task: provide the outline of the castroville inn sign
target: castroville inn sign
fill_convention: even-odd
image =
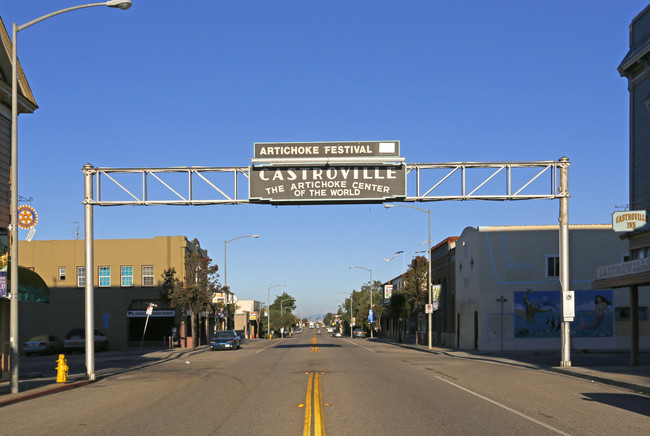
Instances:
[[[253,163],[249,170],[249,201],[275,204],[370,202],[396,201],[406,197],[406,166],[403,158],[399,156],[399,141],[358,141],[350,142],[272,143],[255,143]]]

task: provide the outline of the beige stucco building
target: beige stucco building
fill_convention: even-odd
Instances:
[[[131,239],[95,240],[94,309],[94,325],[108,336],[110,349],[121,349],[141,344],[146,316],[145,311],[149,303],[158,304],[148,322],[144,341],[158,345],[163,343],[164,338],[170,336],[175,326],[182,334],[181,319],[162,297],[162,274],[164,270],[174,267],[180,280],[184,278],[185,252],[197,252],[207,258],[207,251],[201,249],[198,240],[189,241],[185,236],[162,236],[149,239]],[[33,335],[54,334],[62,339],[71,328],[84,328],[85,312],[85,281],[84,240],[51,240],[47,241],[19,241],[19,264],[36,272],[42,277],[50,289],[50,304],[21,301],[19,305],[19,338],[20,344]]]

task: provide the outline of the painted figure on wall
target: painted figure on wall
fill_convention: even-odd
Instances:
[[[514,322],[514,336],[518,338],[549,338],[560,337],[560,332],[562,320],[561,297],[561,291],[533,291],[529,290],[514,293],[514,307],[515,311]],[[575,320],[571,324],[571,335],[577,337],[613,337],[612,290],[597,291],[586,290],[575,292]]]
[[[580,323],[573,334],[576,336],[612,336],[613,315],[612,314],[612,303],[599,292],[594,298],[592,303],[581,304],[577,309],[577,314],[581,312]],[[611,291],[609,291],[609,297],[611,300]]]
[[[559,328],[561,324],[561,296],[560,292],[554,291],[532,291],[529,289],[524,292],[514,292],[514,299],[515,315],[514,319],[515,337],[522,338],[530,338],[559,337]]]

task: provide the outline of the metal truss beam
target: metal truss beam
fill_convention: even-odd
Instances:
[[[563,158],[558,161],[425,163],[407,164],[407,195],[402,201],[410,202],[484,200],[499,201],[569,198],[569,192],[559,190],[559,170],[570,165],[569,159]],[[208,205],[249,203],[248,195],[249,167],[180,167],[158,168],[97,168],[87,165],[83,170],[93,178],[95,188],[92,198],[85,198],[84,204],[104,206],[140,205]],[[245,195],[241,197],[240,184],[244,181]]]

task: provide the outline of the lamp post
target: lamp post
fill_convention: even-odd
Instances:
[[[283,283],[282,284],[272,285],[269,286],[267,290],[267,339],[271,340],[270,335],[270,289],[277,287],[283,286],[287,286]]]
[[[241,236],[228,240],[224,241],[224,287],[226,290],[226,306],[229,301],[229,294],[230,294],[227,283],[227,243],[231,242],[235,240],[248,237],[255,238],[259,238],[259,235],[256,234],[252,235],[247,235]],[[226,315],[229,316],[229,314]]]
[[[414,209],[428,214],[428,253],[427,257],[428,261],[427,283],[428,303],[430,305],[432,304],[431,285],[431,228],[430,209],[423,209],[416,207],[408,205],[395,205],[385,204],[384,207],[386,208],[399,207],[404,207]],[[432,314],[430,311],[427,315],[428,323],[428,348],[431,349],[432,347]]]
[[[370,294],[370,310],[372,311],[373,306],[372,295],[373,286],[372,277],[372,270],[368,268],[356,266],[349,266],[349,269],[356,269],[354,268],[363,269],[370,272],[370,288],[369,290]],[[372,324],[373,323],[369,322],[371,339],[372,337],[373,339],[373,331]],[[373,313],[373,319],[374,317],[374,311]]]
[[[10,180],[11,184],[10,227],[10,257],[12,261],[10,271],[11,290],[10,311],[10,332],[11,354],[10,366],[11,378],[11,393],[18,393],[18,238],[17,215],[18,202],[17,181],[17,117],[18,113],[17,98],[17,33],[22,30],[51,17],[78,9],[99,6],[106,6],[126,10],[132,6],[131,0],[111,0],[106,2],[88,4],[66,8],[44,15],[29,22],[19,26],[14,22],[12,28],[12,88],[11,151],[11,171]],[[93,332],[94,328],[92,315],[93,309],[93,297],[90,292],[86,292],[86,338],[94,337]],[[94,342],[86,339],[86,363],[89,379],[94,381]]]

